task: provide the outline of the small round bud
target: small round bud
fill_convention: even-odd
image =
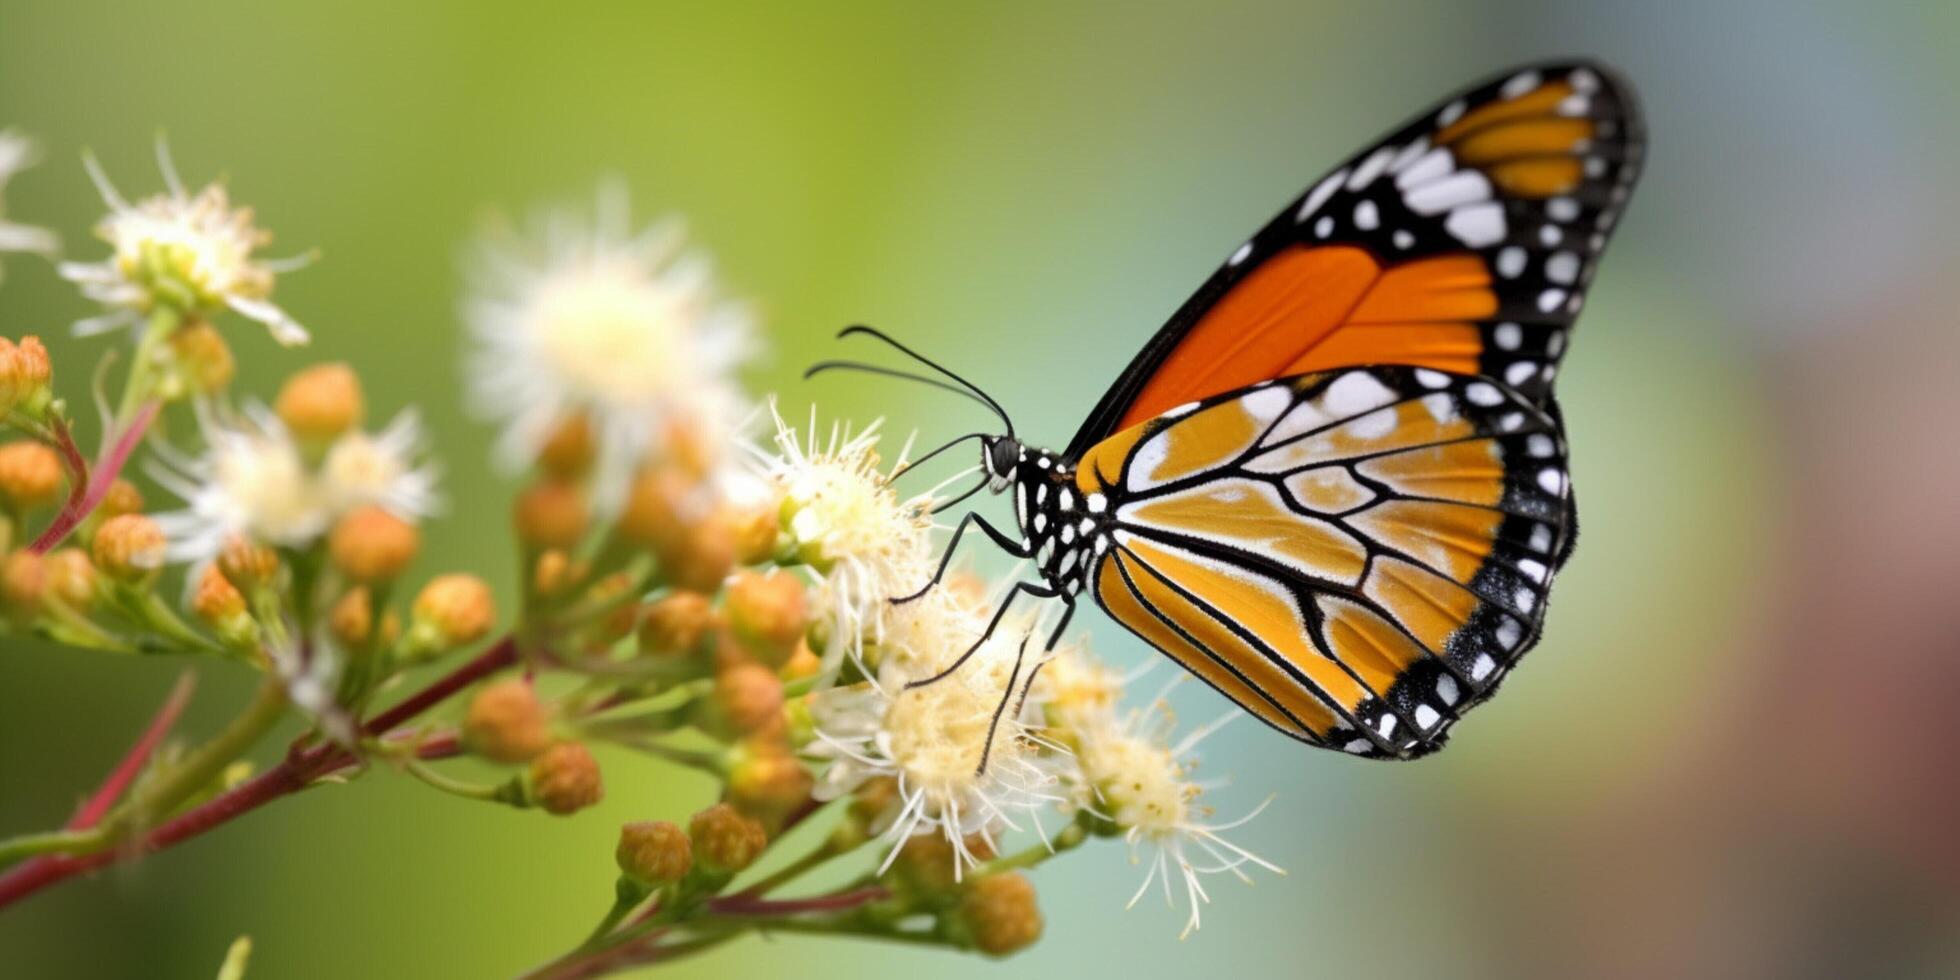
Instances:
[[[190,602],[191,612],[201,620],[214,626],[246,614],[247,604],[244,597],[215,565],[205,567],[198,580]],[[338,608],[336,604],[336,611],[330,618],[330,622],[337,622]]]
[[[730,509],[723,514],[721,519],[728,529],[734,544],[736,560],[740,565],[759,565],[772,560],[776,554],[781,526],[779,513],[780,504],[773,501],[765,505]]]
[[[768,845],[768,832],[762,823],[745,815],[727,803],[718,803],[693,815],[689,828],[696,860],[704,869],[724,873],[734,873],[746,869],[761,855]]]
[[[727,799],[737,808],[772,825],[806,802],[815,782],[809,771],[780,740],[763,737],[750,737],[738,748],[727,778]]]
[[[716,624],[716,614],[709,599],[700,593],[680,591],[668,595],[648,606],[640,627],[641,648],[643,652],[663,656],[690,655],[699,651],[707,634]]]
[[[65,547],[46,555],[44,564],[48,599],[57,599],[70,608],[79,612],[85,612],[94,604],[96,593],[96,572],[87,554],[78,548]]]
[[[270,584],[278,569],[278,556],[272,549],[235,534],[224,542],[218,555],[217,566],[229,581],[242,591],[250,591],[261,586]]]
[[[366,645],[373,631],[374,621],[372,595],[366,586],[357,585],[348,589],[330,608],[327,619],[329,629],[334,638],[344,646],[355,647]]]
[[[575,484],[560,480],[544,480],[532,485],[517,497],[513,510],[514,524],[520,541],[529,547],[543,549],[570,549],[583,538],[589,525],[590,514],[585,495]]]
[[[732,538],[724,527],[713,521],[694,527],[687,537],[684,546],[672,551],[659,553],[664,573],[678,587],[703,592],[712,592],[719,589],[734,565],[734,547]]]
[[[750,662],[732,665],[718,672],[715,685],[716,706],[734,729],[744,733],[764,732],[781,726],[783,719],[784,696],[782,682],[772,670],[758,663]]]
[[[20,400],[23,394],[23,387],[17,346],[10,338],[0,337],[0,412],[10,411]]]
[[[630,822],[622,826],[615,859],[623,874],[648,885],[659,886],[674,883],[685,877],[692,865],[692,845],[688,833],[676,824],[666,821]]]
[[[0,414],[19,405],[26,414],[37,417],[43,413],[52,399],[51,378],[51,362],[46,349],[38,337],[29,335],[16,344],[8,338],[0,338]]]
[[[51,383],[52,367],[49,352],[39,337],[35,335],[29,335],[22,338],[16,349],[21,381],[28,389],[45,388]]]
[[[950,893],[959,886],[960,857],[943,833],[929,832],[913,835],[905,840],[892,864],[892,872],[909,887],[923,893],[942,894]],[[979,834],[965,837],[963,845],[976,860],[987,860],[994,856],[993,850]]]
[[[359,424],[364,413],[364,401],[359,379],[347,364],[336,362],[311,366],[289,377],[279,391],[274,404],[277,415],[301,442],[325,445]]]
[[[563,550],[550,550],[539,555],[532,576],[533,587],[539,595],[548,597],[559,595],[576,583],[580,576],[578,567]]]
[[[8,614],[18,619],[30,619],[40,611],[47,584],[47,576],[43,555],[23,549],[8,554],[0,564],[0,599]]]
[[[220,332],[207,322],[196,319],[171,334],[170,343],[175,363],[175,375],[187,393],[215,393],[227,387],[236,375],[236,362],[233,354]]]
[[[469,703],[463,724],[463,739],[475,753],[494,761],[510,764],[526,762],[538,756],[552,745],[547,713],[530,683],[520,678],[511,678],[492,683],[479,690]]]
[[[59,500],[63,474],[60,457],[54,450],[39,442],[17,441],[0,446],[0,491],[15,507],[25,510],[38,509]]]
[[[136,582],[154,575],[165,562],[166,540],[161,528],[149,517],[138,514],[126,514],[111,518],[98,529],[91,544],[94,565],[111,578],[127,582]]]
[[[773,569],[767,572],[745,570],[735,575],[727,587],[726,608],[730,625],[745,642],[752,655],[776,668],[787,661],[805,632],[807,615],[804,585],[795,575],[780,569]]]
[[[974,947],[983,953],[994,956],[1005,956],[1030,946],[1040,938],[1044,925],[1032,881],[1018,871],[980,877],[967,884],[960,908],[960,918],[969,933]]]
[[[822,659],[814,653],[806,638],[802,638],[780,670],[781,676],[786,680],[801,680],[817,676],[822,670]]]
[[[538,464],[546,473],[561,479],[570,479],[583,475],[590,467],[596,456],[596,443],[591,424],[587,416],[581,413],[573,415],[561,422],[540,450]]]
[[[129,480],[118,478],[112,482],[102,501],[95,512],[105,518],[142,512],[145,502],[140,490]]]
[[[555,815],[567,815],[598,803],[603,797],[601,774],[595,759],[583,744],[576,742],[560,742],[551,746],[533,760],[530,767],[532,797],[541,808]]]
[[[419,551],[420,533],[415,527],[378,505],[366,505],[349,512],[334,527],[329,538],[329,552],[336,567],[349,578],[361,582],[391,581],[403,572]]]
[[[645,467],[636,475],[618,522],[619,532],[630,540],[652,550],[659,556],[678,549],[686,540],[692,527],[709,514],[699,486],[685,476],[669,468]]]
[[[444,648],[470,643],[483,637],[495,623],[496,611],[490,587],[482,579],[470,574],[452,573],[438,576],[425,585],[415,600],[412,609],[412,628],[431,629]]]

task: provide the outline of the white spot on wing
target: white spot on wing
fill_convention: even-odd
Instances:
[[[1502,206],[1495,202],[1487,202],[1459,208],[1451,213],[1445,223],[1445,228],[1472,249],[1487,246],[1503,240],[1506,228]]]
[[[1416,380],[1426,388],[1435,389],[1447,388],[1451,382],[1448,375],[1442,372],[1425,368],[1417,368],[1414,373]]]
[[[1377,206],[1372,200],[1364,200],[1357,204],[1354,213],[1354,222],[1357,228],[1364,231],[1371,231],[1379,226],[1379,214]]]
[[[1415,187],[1426,185],[1451,173],[1454,168],[1454,157],[1446,148],[1437,148],[1427,152],[1396,175],[1396,185],[1405,192]]]
[[[1553,254],[1546,262],[1546,275],[1551,281],[1562,284],[1572,284],[1577,278],[1580,263],[1577,255],[1568,251],[1560,251]]]
[[[1535,70],[1529,70],[1521,73],[1506,81],[1500,90],[1500,95],[1505,99],[1513,99],[1523,95],[1538,87],[1542,80],[1541,74]]]
[[[1463,170],[1406,191],[1404,195],[1404,203],[1418,214],[1431,215],[1491,198],[1491,186],[1482,173],[1472,170]]]
[[[1539,294],[1537,305],[1541,312],[1549,313],[1556,309],[1566,300],[1567,293],[1564,289],[1548,288]]]
[[[1339,186],[1349,173],[1346,169],[1341,169],[1325,178],[1309,192],[1296,216],[1296,222],[1304,222],[1310,217],[1338,190]]]
[[[1494,659],[1487,654],[1479,654],[1472,663],[1471,672],[1472,679],[1480,682],[1490,675],[1495,669],[1496,665]]]
[[[1451,103],[1439,112],[1436,121],[1439,126],[1447,126],[1455,122],[1467,109],[1466,103],[1459,99]]]
[[[1230,257],[1227,262],[1228,266],[1237,266],[1244,262],[1253,252],[1253,243],[1249,241],[1240,246]]]
[[[1395,401],[1395,393],[1368,372],[1352,371],[1334,380],[1321,396],[1320,402],[1327,413],[1336,417],[1359,415]]]
[[[1525,251],[1521,246],[1507,246],[1499,252],[1495,263],[1497,272],[1504,278],[1516,278],[1524,269],[1527,258]]]
[[[1505,322],[1497,325],[1494,329],[1493,337],[1498,347],[1505,350],[1515,350],[1520,346],[1522,338],[1522,328],[1515,322]]]
[[[1352,190],[1360,190],[1378,178],[1385,171],[1394,151],[1391,147],[1381,147],[1356,166],[1347,183],[1347,187]]]

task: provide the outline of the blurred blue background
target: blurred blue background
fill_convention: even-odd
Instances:
[[[1207,774],[1235,773],[1222,815],[1278,797],[1242,840],[1292,873],[1248,888],[1220,881],[1200,934],[1178,943],[1178,916],[1150,903],[1122,911],[1138,874],[1115,844],[1085,850],[1037,875],[1049,935],[1011,964],[825,939],[746,942],[671,969],[672,975],[1033,975],[1704,976],[1948,976],[1960,971],[1960,782],[1956,781],[1960,544],[1955,244],[1954,5],[1497,3],[811,5],[70,3],[0,2],[0,121],[40,136],[51,159],[9,187],[9,214],[62,230],[76,258],[101,254],[85,232],[100,208],[76,161],[91,146],[127,194],[159,186],[148,147],[161,127],[190,181],[221,174],[280,236],[274,254],[319,246],[323,261],[281,281],[279,297],[317,336],[298,354],[238,329],[242,389],[268,397],[287,371],[317,358],[358,364],[377,413],[421,405],[445,463],[450,513],[429,528],[423,569],[476,568],[508,590],[513,561],[497,544],[509,489],[487,464],[488,431],[461,411],[457,252],[489,207],[586,200],[600,175],[626,177],[642,214],[683,213],[734,289],[763,308],[769,352],[750,380],[786,403],[938,435],[965,431],[964,406],[903,385],[796,381],[841,324],[874,322],[958,365],[1007,404],[1030,436],[1059,446],[1131,352],[1243,236],[1338,158],[1448,91],[1516,61],[1585,53],[1620,66],[1643,94],[1652,136],[1649,166],[1595,288],[1560,382],[1587,531],[1531,660],[1440,757],[1384,766],[1301,750],[1249,722],[1207,742]],[[440,797],[389,773],[306,794],[169,853],[49,892],[0,915],[0,972],[21,977],[209,977],[235,934],[255,937],[254,977],[500,976],[534,964],[577,940],[609,899],[616,824],[698,808],[706,784],[636,759],[606,757],[610,794],[600,810],[563,821]],[[0,658],[0,831],[56,824],[121,749],[182,666],[8,643]],[[0,304],[4,332],[57,335],[88,308],[40,262],[11,258]],[[248,679],[208,667],[185,731],[211,731],[242,702]],[[1098,648],[1125,666],[1153,655],[1096,614]],[[102,343],[54,342],[69,395]],[[1191,685],[1177,696],[1189,719],[1210,719],[1224,703]]]

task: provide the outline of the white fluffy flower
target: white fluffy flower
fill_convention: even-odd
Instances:
[[[403,412],[377,436],[352,430],[334,443],[318,466],[311,466],[283,422],[261,405],[249,405],[240,418],[219,418],[212,409],[199,415],[205,450],[195,457],[159,447],[151,476],[184,501],[184,508],[155,516],[169,541],[170,559],[200,563],[211,559],[235,535],[284,547],[303,547],[325,533],[342,514],[364,504],[380,504],[408,521],[425,516],[436,506],[433,469],[416,463],[422,436],[413,412]]]
[[[266,326],[276,341],[291,347],[311,339],[305,329],[269,299],[277,275],[310,262],[309,256],[270,261],[257,258],[254,252],[270,241],[270,233],[256,226],[250,208],[232,206],[222,184],[212,183],[192,195],[181,182],[163,144],[158,144],[158,160],[167,191],[132,204],[120,195],[92,156],[84,158],[88,173],[111,211],[97,225],[96,234],[112,246],[112,255],[98,263],[64,262],[60,274],[78,284],[84,295],[111,308],[107,314],[76,323],[75,333],[88,336],[131,324],[157,306],[173,307],[187,313],[210,314],[227,307]]]
[[[6,219],[4,195],[6,185],[13,176],[38,161],[39,155],[35,144],[27,137],[12,129],[0,130],[0,251],[11,252],[52,253],[59,248],[59,240],[52,232],[45,229],[11,222]]]
[[[462,309],[475,343],[469,361],[470,395],[481,413],[504,424],[498,454],[513,468],[530,464],[559,423],[581,413],[592,423],[599,447],[594,489],[596,503],[608,512],[619,505],[635,468],[675,424],[703,433],[702,444],[725,443],[745,411],[732,375],[750,349],[751,317],[746,307],[722,298],[706,256],[686,251],[679,223],[671,220],[638,230],[631,227],[625,190],[610,182],[601,187],[592,221],[564,211],[546,216],[532,241],[504,235],[485,238],[469,271],[472,290]]]
[[[1210,901],[1200,878],[1213,873],[1229,873],[1249,882],[1243,866],[1251,864],[1282,875],[1284,871],[1221,836],[1251,820],[1266,806],[1262,804],[1239,819],[1221,823],[1212,821],[1213,811],[1200,800],[1208,785],[1191,779],[1192,753],[1201,740],[1234,716],[1192,733],[1175,743],[1168,741],[1175,721],[1160,700],[1149,711],[1139,712],[1120,722],[1113,718],[1074,733],[1075,758],[1085,787],[1085,804],[1123,829],[1134,860],[1146,868],[1145,878],[1129,902],[1132,906],[1155,884],[1160,884],[1167,903],[1175,907],[1172,878],[1181,878],[1190,913],[1180,939],[1200,926],[1200,907]]]
[[[1028,640],[1029,623],[1005,624],[957,672],[916,688],[904,688],[904,672],[887,670],[881,682],[822,690],[811,702],[818,738],[811,751],[830,760],[816,791],[818,799],[835,799],[876,777],[892,777],[898,786],[899,808],[889,817],[893,856],[911,835],[937,832],[946,838],[956,854],[956,873],[977,862],[964,840],[976,833],[991,844],[1001,828],[1020,829],[1018,820],[1063,800],[1055,792],[1054,755],[1028,720],[1032,709],[1020,701],[1021,690],[1038,655],[1038,639]]]
[[[333,513],[341,514],[364,505],[377,504],[402,517],[427,516],[439,507],[435,486],[439,475],[434,465],[418,464],[425,442],[418,414],[412,408],[401,412],[377,434],[355,430],[345,433],[330,447],[320,465],[318,477],[324,503]]]
[[[931,493],[901,500],[876,451],[879,436],[877,422],[856,433],[834,425],[827,440],[819,439],[813,410],[809,431],[801,434],[776,414],[775,452],[763,461],[781,498],[789,548],[819,579],[816,591],[817,619],[828,631],[827,666],[834,670],[845,653],[862,654],[864,645],[881,642],[898,610],[889,600],[916,592],[933,575]]]

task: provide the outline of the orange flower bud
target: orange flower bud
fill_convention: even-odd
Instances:
[[[65,547],[46,555],[44,564],[48,596],[59,600],[73,610],[85,612],[94,604],[96,593],[96,575],[94,567],[86,553],[75,547]]]
[[[793,756],[781,741],[765,737],[751,737],[744,742],[728,775],[727,796],[729,802],[744,812],[773,825],[806,802],[815,781],[805,766]]]
[[[547,714],[529,682],[518,677],[492,683],[479,690],[469,703],[463,724],[463,739],[475,753],[494,761],[513,764],[530,761],[551,746],[551,737]]]
[[[274,404],[275,412],[298,439],[322,446],[360,424],[364,411],[364,400],[359,379],[347,364],[336,362],[316,365],[302,370],[289,377],[279,391]]]
[[[659,553],[663,572],[676,587],[712,593],[719,588],[734,566],[734,541],[725,528],[714,521],[695,527],[687,537],[683,546],[673,551]]]
[[[567,815],[598,803],[603,797],[603,786],[599,767],[588,749],[581,743],[568,741],[554,744],[533,760],[530,769],[532,797],[541,808],[555,815]]]
[[[716,615],[709,599],[700,593],[681,591],[670,594],[648,606],[640,626],[641,647],[643,652],[665,656],[692,655],[701,648],[703,639],[716,624]]]
[[[162,531],[153,519],[139,514],[126,514],[111,518],[96,531],[92,545],[94,563],[103,573],[121,581],[136,582],[154,575],[164,565],[166,540]]]
[[[432,630],[444,648],[470,643],[485,636],[495,624],[496,612],[490,587],[478,576],[460,573],[450,573],[433,578],[417,596],[412,608],[412,619],[415,626]]]
[[[804,584],[794,575],[778,568],[767,572],[741,571],[728,584],[726,604],[730,625],[746,643],[751,655],[777,668],[787,661],[805,632],[807,617]]]
[[[727,510],[720,519],[729,530],[734,546],[737,563],[743,565],[760,565],[775,558],[781,528],[780,503],[772,501],[767,505]]]
[[[669,468],[645,467],[635,478],[618,522],[619,531],[630,540],[661,554],[678,549],[686,540],[691,527],[705,518],[709,513],[700,488],[685,476]]]
[[[361,646],[367,643],[373,631],[374,621],[372,595],[366,586],[357,585],[348,589],[333,605],[329,611],[327,621],[330,632],[339,643],[351,647]]]
[[[583,413],[573,415],[561,422],[540,450],[538,464],[546,473],[561,479],[570,479],[583,475],[590,467],[596,456],[596,442],[590,421]]]
[[[30,619],[40,611],[47,580],[44,558],[39,554],[23,549],[8,554],[0,565],[0,603],[4,603],[7,613],[18,619]]]
[[[333,529],[329,538],[329,552],[336,567],[349,578],[361,582],[391,581],[403,572],[419,551],[420,533],[415,527],[380,506],[367,505],[347,513]]]
[[[768,845],[768,833],[763,824],[743,814],[727,803],[718,803],[694,815],[690,822],[690,833],[696,858],[703,869],[730,874],[746,869],[761,855]]]
[[[278,569],[278,556],[271,548],[255,543],[242,536],[235,535],[224,541],[216,564],[231,583],[242,591],[250,591],[262,585],[270,584]]]
[[[950,892],[959,886],[957,871],[959,859],[950,841],[941,833],[925,833],[913,835],[904,841],[892,865],[892,872],[910,887],[924,893],[939,894]],[[976,859],[987,860],[994,856],[993,850],[979,834],[967,836],[963,844]]]
[[[584,536],[589,525],[589,510],[584,492],[574,484],[560,480],[544,480],[532,485],[518,496],[514,505],[514,524],[520,540],[529,547],[568,549],[576,545]]]
[[[247,605],[245,598],[222,573],[215,565],[205,567],[199,578],[191,599],[191,612],[207,624],[215,625],[230,621],[246,613]]]
[[[968,883],[962,899],[960,915],[976,949],[990,956],[1004,956],[1028,947],[1040,938],[1044,925],[1031,880],[1018,871],[980,877]]]
[[[38,442],[18,441],[0,446],[0,492],[17,507],[26,510],[38,509],[58,501],[63,480],[63,469],[59,455],[51,448]]]
[[[688,833],[676,824],[666,821],[631,822],[622,826],[619,842],[616,849],[616,860],[622,874],[649,885],[660,886],[677,882],[687,874],[692,865],[692,846]]]
[[[144,499],[139,489],[131,481],[119,478],[112,482],[102,501],[98,506],[96,513],[106,518],[126,514],[141,513],[144,507]]]
[[[736,664],[719,671],[716,677],[716,705],[732,727],[742,733],[756,733],[778,728],[782,725],[784,700],[782,683],[775,673],[765,666],[753,662]]]
[[[236,362],[231,350],[219,331],[207,322],[196,320],[184,325],[169,337],[179,382],[195,393],[215,393],[227,387],[236,375]]]

